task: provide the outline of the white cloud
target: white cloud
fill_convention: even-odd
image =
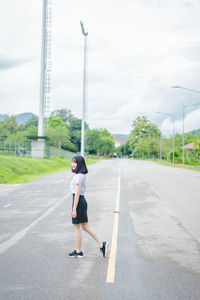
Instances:
[[[200,89],[200,61],[199,57],[200,43],[199,39],[200,31],[199,11],[200,5],[199,0],[156,0],[152,1],[142,0],[79,1],[52,0],[53,14],[53,23],[52,34],[53,38],[52,51],[53,68],[52,73],[52,89],[50,106],[51,110],[65,107],[81,118],[82,100],[83,49],[83,37],[81,33],[80,20],[82,20],[89,34],[88,39],[88,69],[87,114],[90,127],[105,127],[112,132],[130,133],[132,120],[139,115],[146,115],[154,122],[159,122],[164,133],[171,134],[171,123],[163,116],[159,116],[153,113],[157,110],[175,114],[176,121],[176,130],[181,132],[181,106],[200,101],[197,94],[178,89],[171,89],[171,84],[189,87],[195,89]],[[38,114],[39,102],[39,85],[41,36],[40,29],[41,24],[42,2],[38,0],[30,1],[23,0],[15,1],[9,0],[3,2],[0,16],[2,25],[0,29],[2,49],[0,56],[0,76],[1,84],[0,91],[1,113],[16,113],[30,111]],[[200,127],[199,109],[196,105],[186,116],[186,130]]]

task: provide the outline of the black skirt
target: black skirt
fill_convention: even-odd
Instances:
[[[76,224],[88,222],[87,209],[87,202],[84,196],[85,195],[81,195],[80,194],[79,199],[76,211],[77,213],[77,217],[75,218],[72,217],[72,224]],[[73,194],[72,209],[73,209],[74,200],[75,194]]]

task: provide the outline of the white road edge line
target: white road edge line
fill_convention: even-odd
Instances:
[[[114,218],[114,222],[112,238],[111,248],[108,265],[107,274],[106,283],[114,283],[115,273],[116,254],[117,250],[117,246],[118,228],[118,224],[119,214],[117,213],[115,213]],[[120,167],[118,179],[117,194],[116,202],[116,206],[115,211],[119,211],[120,194],[121,176],[121,165]]]
[[[34,221],[29,225],[15,234],[15,235],[6,241],[0,244],[0,255],[6,251],[11,247],[15,245],[17,243],[26,235],[28,231],[40,221],[50,214],[55,208],[61,204],[64,200],[70,196],[70,193],[69,193],[65,196],[59,201],[55,204],[50,207],[45,213]]]

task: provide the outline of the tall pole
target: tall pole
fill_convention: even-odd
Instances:
[[[83,95],[82,112],[82,120],[81,137],[81,154],[84,158],[85,146],[85,119],[86,101],[86,66],[87,42],[87,38],[88,34],[84,29],[83,23],[80,21],[82,32],[82,33],[84,36],[84,60],[83,77]]]
[[[45,123],[44,125],[45,116],[47,119],[48,115],[48,110],[50,95],[50,86],[51,64],[51,16],[52,18],[51,11],[51,0],[43,0],[42,24],[42,30],[41,53],[41,61],[40,84],[40,96],[39,113],[38,136],[43,138],[44,134],[44,129]]]
[[[162,156],[161,143],[161,134],[160,136],[160,162],[162,160]]]
[[[185,119],[184,111],[185,107],[183,107],[183,130],[182,145],[182,159],[183,169],[184,167],[184,117]]]
[[[51,0],[41,0],[42,6],[42,23],[41,46],[41,54],[40,77],[40,90],[39,109],[38,132],[38,141],[32,141],[31,146],[31,156],[37,158],[44,158],[45,154],[45,145],[46,145],[44,136],[45,118],[47,119],[48,115],[48,111],[50,98],[50,82],[51,76],[50,78],[51,68]]]
[[[42,23],[42,36],[41,55],[41,63],[40,82],[40,95],[39,114],[38,133],[39,138],[40,137],[44,136],[44,110],[45,92],[45,36],[46,18],[46,0],[43,0],[43,4]]]
[[[175,131],[175,117],[173,114],[173,167],[174,165],[174,145]]]
[[[200,91],[198,90],[188,88],[180,86],[178,86],[174,85],[170,87],[175,88],[187,90],[193,92],[200,93]]]

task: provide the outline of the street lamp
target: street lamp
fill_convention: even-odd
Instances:
[[[185,106],[183,106],[183,130],[182,145],[182,154],[183,152],[182,157],[183,155],[182,159],[183,167],[184,169],[184,126],[185,110],[186,108],[197,105],[200,105],[200,103],[198,103],[194,104]],[[179,86],[176,86],[174,85],[170,87],[174,88],[178,88],[183,89],[194,92],[199,93],[200,93],[200,91],[196,90],[183,87]]]
[[[88,32],[85,32],[83,23],[80,21],[82,32],[82,33],[84,36],[84,61],[83,78],[83,96],[82,113],[82,121],[81,138],[81,155],[84,156],[85,142],[85,110],[86,102],[85,104],[86,92],[86,60],[87,44],[87,40]]]
[[[200,93],[200,91],[188,88],[183,87],[181,86],[173,85],[170,87],[175,88],[184,89],[190,91],[198,93]]]
[[[155,113],[168,115],[168,116],[172,117],[173,121],[173,167],[174,165],[174,143],[175,129],[175,115],[169,113],[161,112],[155,112]]]

